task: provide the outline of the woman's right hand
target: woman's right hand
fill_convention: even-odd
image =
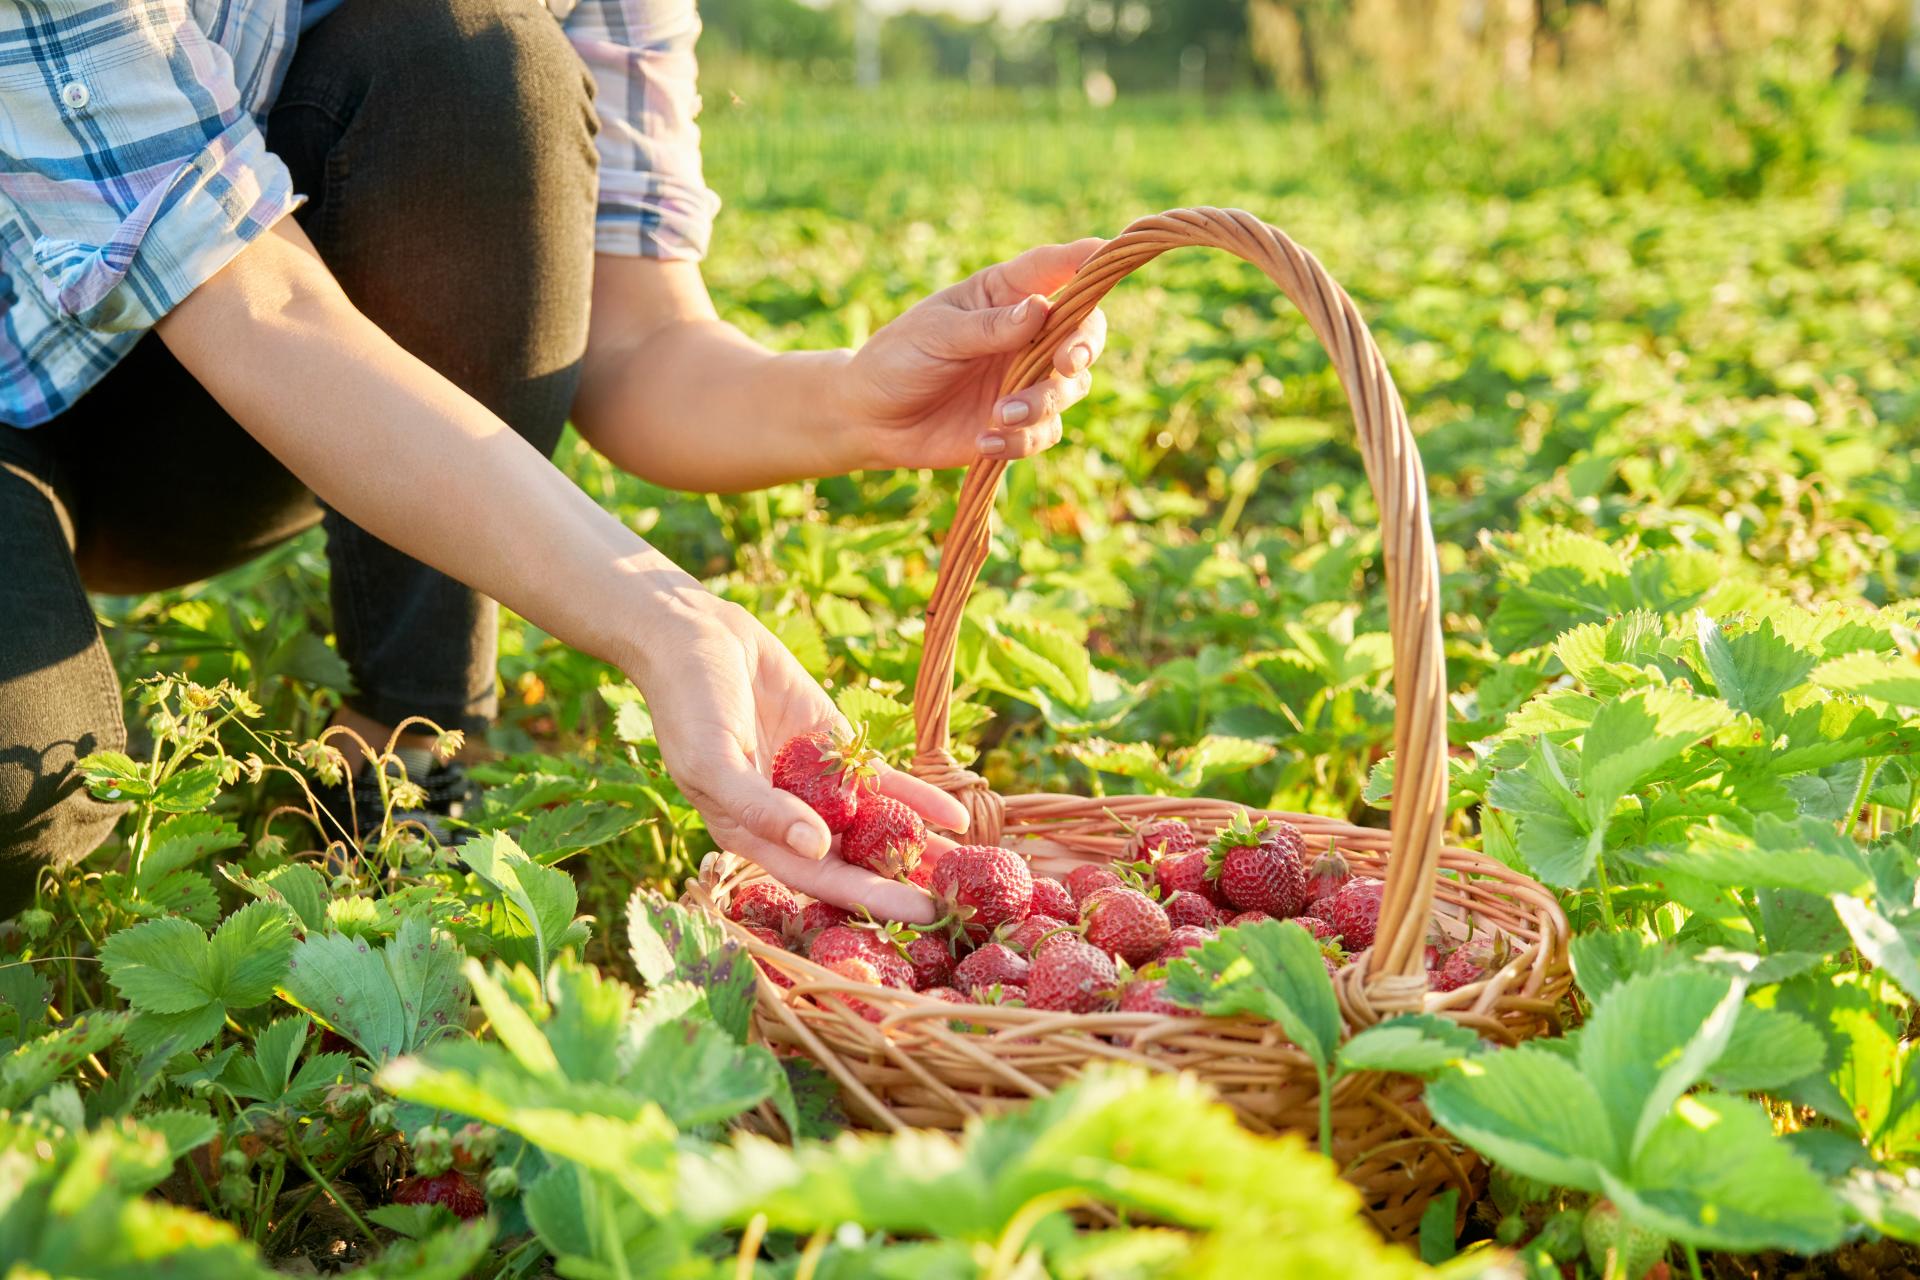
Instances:
[[[821,818],[798,797],[774,787],[769,776],[774,755],[788,739],[821,729],[844,731],[848,726],[826,694],[785,647],[746,610],[712,595],[690,582],[686,588],[672,592],[651,622],[633,675],[648,705],[666,766],[720,847],[754,862],[795,891],[849,909],[866,908],[876,918],[926,924],[934,918],[933,902],[920,890],[830,856],[832,837]],[[932,827],[962,833],[969,819],[963,805],[930,784],[882,765],[878,789],[913,808]]]

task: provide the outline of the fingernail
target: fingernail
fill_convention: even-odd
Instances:
[[[794,822],[787,832],[787,845],[795,852],[803,856],[816,859],[824,856],[827,850],[819,831],[809,824],[802,822]]]
[[[1003,403],[1000,410],[1000,418],[1003,424],[1011,426],[1023,422],[1030,416],[1031,408],[1026,402],[1015,399]]]
[[[1091,360],[1091,351],[1085,344],[1077,344],[1069,350],[1068,361],[1072,373],[1077,374],[1086,368]]]
[[[1011,314],[1011,321],[1016,325],[1024,323],[1031,309],[1031,297],[1024,300],[1014,308]]]
[[[975,443],[979,451],[984,454],[997,454],[1003,452],[1006,448],[1006,442],[1004,438],[992,435],[981,435]]]

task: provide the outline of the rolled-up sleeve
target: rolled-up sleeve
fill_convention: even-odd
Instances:
[[[581,0],[565,15],[565,30],[595,80],[599,130],[597,140],[600,168],[595,250],[615,255],[697,260],[706,254],[720,200],[704,183],[697,116],[700,105],[694,47],[701,28],[694,0]]]
[[[298,202],[286,166],[268,151],[258,124],[238,98],[230,56],[195,24],[184,0],[101,3],[84,0],[25,0],[0,7],[0,91],[7,100],[0,126],[0,246],[10,270],[32,284],[27,301],[47,310],[49,320],[107,334],[150,327]]]

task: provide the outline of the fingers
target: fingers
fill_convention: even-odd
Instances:
[[[1093,236],[1069,243],[1038,246],[1003,263],[984,269],[977,278],[991,301],[997,303],[1032,294],[1051,294],[1067,282],[1086,260],[1106,242]]]
[[[917,924],[930,923],[935,917],[934,905],[928,895],[912,885],[886,879],[871,871],[836,859],[820,861],[799,857],[772,843],[745,837],[729,843],[729,850],[757,863],[778,880],[800,893],[856,912],[863,907],[877,919]]]
[[[1102,353],[1107,335],[1107,321],[1102,310],[1095,308],[1074,330],[1063,339],[1055,353],[1054,366],[1059,373],[1071,379],[1091,367]]]
[[[946,359],[967,359],[1019,350],[1032,340],[1044,325],[1050,305],[1045,297],[1037,293],[1019,299],[1009,305],[974,308],[947,306],[935,308],[926,315],[930,330],[921,344],[929,354]]]
[[[876,780],[877,790],[913,809],[930,825],[952,831],[964,833],[970,824],[970,816],[963,805],[946,792],[914,776],[888,768],[881,770]]]
[[[996,422],[978,437],[976,446],[984,456],[1014,459],[1032,456],[1059,442],[1063,429],[1059,416],[1064,409],[1084,398],[1091,386],[1091,371],[1084,370],[1070,377],[1055,372],[1034,386],[1006,398],[996,409]]]
[[[689,796],[709,819],[709,828],[734,828],[797,857],[817,860],[827,856],[832,838],[823,820],[801,798],[775,788],[735,744],[728,742],[685,771],[686,777],[699,779],[698,794]]]

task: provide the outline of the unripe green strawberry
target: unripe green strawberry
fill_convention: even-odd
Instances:
[[[409,1147],[417,1173],[430,1178],[444,1173],[453,1166],[453,1147],[452,1136],[444,1127],[437,1125],[426,1125],[415,1131],[409,1140]]]
[[[1581,1233],[1588,1262],[1597,1275],[1615,1280],[1641,1280],[1666,1254],[1670,1243],[1665,1237],[1649,1229],[1634,1225],[1625,1220],[1612,1202],[1601,1199],[1588,1208]]]
[[[484,1180],[484,1189],[488,1199],[511,1199],[518,1195],[520,1188],[520,1182],[516,1169],[506,1164],[489,1169]]]

